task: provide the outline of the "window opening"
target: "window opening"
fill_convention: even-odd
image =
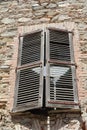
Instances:
[[[36,110],[42,111],[43,114],[46,110],[46,115],[48,110],[54,109],[59,108],[57,109],[64,108],[78,108],[78,102],[76,89],[75,76],[75,66],[73,55],[73,49],[71,41],[73,39],[70,39],[71,32],[61,31],[63,30],[50,29],[46,29],[45,32],[41,30],[42,31],[37,31],[33,33],[24,35],[19,38],[20,42],[19,47],[19,53],[17,71],[16,89],[15,94],[14,110],[12,111],[25,111],[29,110],[37,113]]]

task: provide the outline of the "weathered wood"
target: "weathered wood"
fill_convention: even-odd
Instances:
[[[79,103],[71,102],[66,101],[66,102],[54,101],[48,101],[48,103],[56,104],[60,104],[71,105],[79,105]]]
[[[73,31],[69,31],[65,29],[58,29],[55,27],[48,27],[49,30],[54,30],[63,32],[72,33],[73,35]]]
[[[54,114],[55,116],[55,114],[64,113],[80,113],[81,115],[81,109],[62,109],[64,110],[60,109],[62,110],[58,109],[60,110],[56,109],[58,110],[52,110],[48,112],[50,116]]]
[[[23,69],[36,67],[41,65],[43,63],[41,62],[34,62],[32,63],[20,66],[19,66],[15,69]]]
[[[78,66],[74,63],[68,62],[64,62],[55,60],[51,59],[53,60],[49,60],[48,63],[52,63],[59,64],[67,65],[71,65]]]
[[[35,33],[40,32],[43,30],[39,29],[38,30],[30,32],[30,33],[19,34],[19,37],[23,37],[27,35]]]

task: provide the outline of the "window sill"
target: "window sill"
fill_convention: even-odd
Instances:
[[[49,115],[54,114],[58,114],[61,113],[59,114],[64,113],[76,113],[80,114],[81,113],[81,109],[80,108],[78,109],[60,109],[49,111]]]

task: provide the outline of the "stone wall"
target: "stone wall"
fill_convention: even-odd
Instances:
[[[30,118],[23,115],[22,115],[20,119],[20,116],[12,116],[9,109],[8,105],[9,101],[9,94],[11,90],[10,77],[10,71],[12,68],[12,58],[14,50],[14,37],[18,36],[18,29],[23,26],[27,26],[45,23],[64,23],[73,22],[75,25],[78,31],[79,41],[76,45],[76,51],[78,55],[76,57],[78,84],[79,99],[81,107],[81,111],[82,113],[81,115],[77,113],[71,114],[70,113],[64,114],[56,114],[54,118],[51,121],[51,125],[53,122],[54,126],[50,128],[53,130],[81,130],[81,126],[82,120],[85,121],[87,120],[86,107],[87,109],[87,16],[86,18],[87,12],[87,1],[85,0],[33,0],[13,0],[15,1],[10,0],[6,0],[2,1],[2,0],[0,2],[0,130],[29,130],[33,129],[37,130],[41,129],[42,130],[47,129],[47,123],[45,117],[43,122],[43,117],[41,117],[41,119],[37,121],[38,117],[34,118],[34,117]],[[38,127],[39,129],[36,128],[35,123],[39,125]]]

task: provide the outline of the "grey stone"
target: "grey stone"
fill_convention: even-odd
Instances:
[[[33,13],[27,13],[29,14],[26,16],[31,17],[33,16]]]
[[[10,24],[15,22],[15,20],[14,19],[4,18],[0,21],[5,24]]]
[[[13,130],[13,128],[10,128],[4,127],[0,130]]]
[[[79,28],[84,30],[85,29],[87,28],[87,24],[85,23],[82,23],[78,24],[78,26]]]
[[[18,22],[26,22],[31,21],[31,18],[27,18],[23,17],[19,19],[18,18]]]
[[[41,12],[39,13],[46,13],[51,9],[44,9],[43,10],[39,10],[35,13]]]
[[[84,33],[83,38],[83,40],[87,40],[87,33]]]
[[[46,6],[49,4],[46,2],[41,4],[41,5],[45,7]]]
[[[56,15],[58,13],[56,11],[52,11],[50,10],[47,14],[49,17],[52,16]]]
[[[0,66],[0,69],[9,69],[9,66]]]
[[[9,86],[7,85],[9,84],[2,84],[1,86],[0,84],[0,88],[4,88],[3,89]],[[1,78],[1,77],[0,76],[0,78]]]
[[[50,20],[50,18],[38,18],[38,19],[33,21],[34,24],[44,23],[48,23]]]
[[[57,5],[60,7],[66,7],[70,5],[69,3],[65,2],[61,1],[63,2],[57,2]]]
[[[87,90],[87,83],[84,87],[85,90]]]
[[[38,4],[38,1],[36,0],[32,0],[31,3],[32,4]]]
[[[41,18],[39,21],[43,23],[46,22],[47,22],[51,19],[47,18]]]
[[[51,9],[52,8],[56,8],[58,6],[54,3],[51,3],[46,7]]]
[[[85,46],[81,46],[81,49],[80,49],[83,53],[87,53],[87,44],[83,45]]]
[[[58,20],[59,16],[60,15],[57,15],[53,17],[51,21],[53,22]]]
[[[68,19],[69,19],[71,18],[67,15],[59,15],[59,20],[62,21]]]
[[[38,5],[40,4],[34,4],[33,6],[32,4],[32,9],[35,10],[40,10],[44,8],[45,7]]]
[[[0,11],[0,13],[3,13],[8,11],[8,8],[1,8]]]
[[[10,3],[5,0],[0,0],[1,3],[0,4],[3,6],[5,6]],[[3,1],[3,2],[2,3],[2,1]]]
[[[16,31],[10,31],[12,32],[7,31],[1,34],[2,37],[12,37],[16,35]]]
[[[0,42],[0,46],[5,46],[7,44],[4,42]]]
[[[15,18],[13,19],[17,18],[21,18],[23,15],[23,14],[20,14],[16,15],[11,15],[9,16],[11,20],[12,19]]]
[[[87,7],[84,7],[82,11],[83,13],[87,15]]]
[[[37,17],[41,17],[46,13],[42,12],[37,13],[37,11],[34,15]]]

